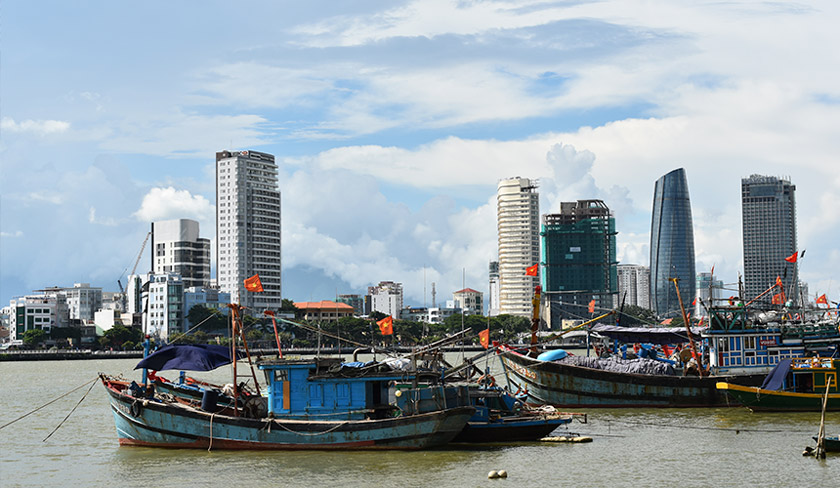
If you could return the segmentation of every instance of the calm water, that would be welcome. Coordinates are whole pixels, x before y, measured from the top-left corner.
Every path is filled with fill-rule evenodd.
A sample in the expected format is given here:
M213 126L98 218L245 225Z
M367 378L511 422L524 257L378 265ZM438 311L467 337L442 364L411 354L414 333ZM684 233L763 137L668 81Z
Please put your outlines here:
M840 487L840 454L821 461L800 456L818 429L819 414L753 414L743 409L589 410L589 424L572 423L568 430L594 437L590 444L547 444L531 443L466 449L446 448L422 452L214 452L118 447L112 415L102 386L97 384L69 420L47 442L42 442L79 401L85 388L0 431L0 484L3 488L50 486L101 487L121 486L132 487L236 486L262 487L295 486L372 487L455 486L459 487L502 486L580 486L637 487L658 485L688 487L760 486L765 487L817 486ZM0 362L0 426L89 380L99 371L139 378L132 370L136 360L92 360L88 361ZM828 433L840 433L840 413L827 415ZM508 480L487 480L487 472L505 468L509 473ZM203 377L225 382L226 375L216 371Z

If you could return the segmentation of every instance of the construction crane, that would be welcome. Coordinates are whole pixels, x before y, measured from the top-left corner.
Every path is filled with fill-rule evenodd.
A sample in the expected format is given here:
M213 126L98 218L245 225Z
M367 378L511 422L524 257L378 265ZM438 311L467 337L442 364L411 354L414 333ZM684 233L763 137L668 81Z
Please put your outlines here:
M137 267L142 256L149 239L152 235L151 231L146 234L144 239L139 252L136 258L133 266L128 276L131 276L135 274ZM124 312L128 311L127 310L127 298L126 293L121 282L122 275L118 280L118 284L122 298L122 307ZM123 275L127 269L123 271Z

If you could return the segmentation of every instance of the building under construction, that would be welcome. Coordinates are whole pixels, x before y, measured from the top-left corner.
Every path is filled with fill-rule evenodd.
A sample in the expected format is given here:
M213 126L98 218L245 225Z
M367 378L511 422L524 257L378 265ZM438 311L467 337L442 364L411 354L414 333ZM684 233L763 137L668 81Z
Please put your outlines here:
M589 306L594 299L595 311L612 308L618 291L615 221L608 207L600 200L579 200L575 202L562 202L560 214L543 214L541 234L542 242L543 286L546 308L545 318L551 328L559 328L563 319L590 319Z

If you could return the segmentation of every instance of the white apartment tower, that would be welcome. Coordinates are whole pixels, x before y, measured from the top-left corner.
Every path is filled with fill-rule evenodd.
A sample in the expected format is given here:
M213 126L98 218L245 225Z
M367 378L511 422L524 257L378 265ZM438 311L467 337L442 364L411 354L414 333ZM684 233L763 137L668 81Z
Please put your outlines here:
M155 274L176 273L180 275L185 288L196 287L209 288L210 280L210 243L209 239L199 237L199 223L193 220L185 219L176 219L151 223L152 255L152 269Z
M368 287L368 295L370 298L371 310L380 312L391 316L395 319L399 319L403 305L403 288L402 284L389 281L383 281L375 286Z
M257 315L268 309L275 310L281 308L281 208L280 193L277 186L277 168L273 155L254 151L223 151L216 153L217 268L218 284L220 291L230 293L232 301L238 302L247 308L250 314ZM259 275L264 291L260 293L245 291L244 280L256 274Z
M650 309L650 268L646 266L631 264L617 265L618 287L618 303L615 305L619 307L623 304L638 306L643 308Z
M499 313L523 316L530 316L532 312L532 299L535 286L539 284L539 276L527 276L525 269L539 263L540 257L539 230L539 197L536 180L516 177L502 180L498 183L497 208L499 266Z

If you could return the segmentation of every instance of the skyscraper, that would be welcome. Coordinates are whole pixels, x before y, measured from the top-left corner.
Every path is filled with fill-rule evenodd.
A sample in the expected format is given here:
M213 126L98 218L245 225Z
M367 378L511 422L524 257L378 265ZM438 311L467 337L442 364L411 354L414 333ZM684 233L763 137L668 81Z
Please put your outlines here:
M744 280L746 300L751 300L773 285L777 277L782 278L788 298L798 298L794 286L797 276L797 263L786 263L785 259L797 251L795 187L789 180L770 176L752 175L741 180L743 249L744 257ZM769 305L772 297L768 294L762 304Z
M544 214L541 234L544 293L550 302L551 324L559 323L561 318L578 319L586 316L591 300L595 300L595 306L599 309L613 307L616 294L618 290L615 221L604 201L599 200L579 200L575 202L562 202L560 214Z
M500 292L499 297L500 314L508 314L522 316L530 316L532 311L532 300L535 286L540 283L538 276L526 276L526 268L539 264L539 197L536 180L516 177L502 180L498 183L497 211Z
M687 180L685 170L681 168L670 172L655 182L652 216L650 251L651 308L662 317L672 317L680 315L680 306L674 285L670 278L677 278L683 305L688 309L695 296L695 260L692 215Z
M618 286L618 306L624 304L637 306L648 309L650 308L650 267L631 264L620 264L617 266Z
M153 222L151 229L153 270L155 274L174 273L180 274L184 288L197 287L210 287L210 243L209 239L199 237L199 223L193 220L185 219L176 219L157 222Z
M218 285L222 291L231 294L231 299L245 306L250 314L259 315L266 309L278 310L282 305L281 284L281 208L280 193L277 187L277 168L273 155L254 151L221 151L216 154L217 267ZM245 290L243 280L256 274L259 275L264 292L256 293Z

